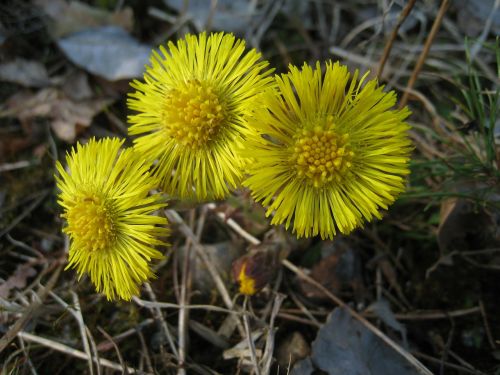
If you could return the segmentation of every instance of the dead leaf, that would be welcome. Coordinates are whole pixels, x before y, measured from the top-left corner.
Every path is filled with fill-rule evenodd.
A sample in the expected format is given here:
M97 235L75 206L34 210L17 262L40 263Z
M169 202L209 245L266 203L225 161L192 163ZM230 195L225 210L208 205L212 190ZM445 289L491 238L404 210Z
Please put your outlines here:
M44 65L39 62L21 58L17 58L11 61L0 64L0 80L1 80L18 84L28 87L43 87L49 85L51 82L46 69Z
M77 1L68 2L63 0L35 0L35 4L41 8L50 19L49 26L49 30L52 36L57 39L62 37L88 28L111 25L119 26L126 30L131 31L133 28L133 13L131 8L125 7L112 13L102 9L96 8L84 3Z
M88 76L84 71L78 70L69 74L69 75L65 80L62 86L62 89L67 96L72 100L79 101L85 99L89 99L94 95L88 81Z
M35 93L25 91L19 92L8 99L6 105L7 109L0 116L9 116L16 117L21 121L30 121L37 117L45 117L51 119L51 127L59 138L69 143L73 143L78 133L79 127L89 127L93 117L113 102L113 99L107 98L103 98L83 100L76 102L67 97L62 90L54 88L48 88Z
M277 348L276 355L279 364L281 368L288 368L293 366L297 361L302 359L306 357L310 354L310 347L304 337L298 330L292 333L287 335L281 342Z
M492 217L484 209L465 199L450 198L443 201L440 214L440 221L437 233L437 238L440 249L443 254L447 251L452 250L459 250L479 248L483 246L488 246L494 236L494 231L496 226Z
M15 288L19 289L23 289L27 283L27 279L36 275L36 269L32 268L30 264L21 264L17 266L15 271L5 282L0 285L0 298L8 299L10 291Z
M106 26L97 28L87 29L67 36L56 41L58 45L66 55L73 63L91 73L102 77L111 81L134 78L142 76L146 66L149 62L149 57L151 53L151 47L140 43L121 28L113 26Z
M215 9L210 9L214 6L211 1L201 0L192 0L187 3L187 9L184 13L184 8L186 4L184 0L166 0L167 5L180 13L185 14L194 24L198 30L204 30L209 20L212 28L219 30L223 30L235 32L244 32L250 28L252 20L258 15L257 10L253 1L245 0L220 0L215 3Z
M312 345L312 355L305 360L298 362L295 367L303 366L303 361L310 360L315 367L331 375L344 374L375 375L416 375L421 373L402 356L387 345L383 341L350 315L349 311L343 308L336 308L329 316L326 323L319 330L316 338ZM292 371L292 375L300 373Z
M310 276L333 293L337 294L347 289L353 290L358 298L363 294L363 284L361 274L361 265L359 255L344 241L338 240L334 242L328 241L322 242L322 253L324 257L312 268ZM306 282L299 281L301 288L306 296L310 298L321 299L327 298L326 295L315 287Z
M383 321L385 325L400 333L403 340L404 346L407 347L406 327L397 320L388 302L384 299L380 299L370 305L366 309L367 312L373 312L377 317Z

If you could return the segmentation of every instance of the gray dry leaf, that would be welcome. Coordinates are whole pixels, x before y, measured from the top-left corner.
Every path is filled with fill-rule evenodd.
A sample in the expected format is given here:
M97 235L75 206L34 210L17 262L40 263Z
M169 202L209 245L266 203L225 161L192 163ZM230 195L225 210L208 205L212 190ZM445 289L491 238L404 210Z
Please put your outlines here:
M151 51L150 47L140 43L129 35L124 29L113 26L106 26L104 27L92 28L75 33L58 40L57 43L60 48L73 63L91 73L102 77L110 81L140 77L143 73L148 62Z
M312 355L296 364L291 374L304 375L312 373L309 364L304 362L310 361L317 368L331 375L345 374L368 375L418 375L419 373L405 358L388 346L358 321L352 317L346 309L336 308L329 316L327 321L318 332L316 339L312 344ZM294 370L306 368L305 372L300 373Z
M6 103L6 110L0 116L11 116L19 118L22 121L28 121L38 117L45 117L51 119L51 127L59 138L69 143L73 143L77 135L77 126L86 127L90 126L93 117L100 112L107 106L111 104L113 100L108 98L104 98L84 100L76 102L67 97L62 90L54 88L48 88L35 93L27 91L17 93L8 99Z
M130 7L125 7L112 13L102 9L93 7L87 4L78 1L52 0L35 0L34 3L43 10L43 11L49 18L48 27L51 34L54 38L58 39L62 37L88 28L112 25L121 27L130 32L133 28L133 13Z
M49 85L51 82L47 71L44 65L39 62L16 57L14 60L7 62L0 63L0 81L5 81L15 83L27 87L43 87Z
M251 22L255 16L256 10L255 1L247 0L222 0L215 2L215 9L212 9L212 1L200 0L192 0L187 2L188 6L186 11L186 15L194 24L198 31L204 30L209 22L211 27L216 30L223 30L230 32L242 33L251 27ZM183 0L165 0L168 5L182 14L186 2Z

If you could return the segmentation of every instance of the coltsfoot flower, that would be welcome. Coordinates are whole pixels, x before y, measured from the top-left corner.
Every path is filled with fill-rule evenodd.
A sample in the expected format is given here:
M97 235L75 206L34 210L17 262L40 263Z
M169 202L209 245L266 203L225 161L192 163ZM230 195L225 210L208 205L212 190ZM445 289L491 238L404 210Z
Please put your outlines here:
M298 237L319 235L323 238L332 238L339 231L346 234L374 217L381 218L380 209L386 209L405 188L405 177L409 172L408 162L412 146L407 133L409 126L404 121L410 113L407 108L400 110L392 109L396 101L396 95L393 91L385 93L375 80L367 81L365 75L359 79L357 70L351 78L346 67L338 63L326 62L326 73L322 75L319 62L314 69L306 64L300 69L291 65L289 73L276 77L277 88L267 89L255 109L249 124L244 154L254 158L248 169L249 176L244 183L252 192L254 198L268 208L267 215L273 214L272 224L284 223L287 229L291 224Z
M189 35L176 43L168 42L168 50L161 46L160 53L153 51L151 63L144 76L144 82L135 81L131 84L137 91L129 95L128 106L139 113L129 116L129 135L141 135L134 140L136 150L157 163L154 172L159 178L164 191L179 198L206 199L222 199L241 183L243 161L236 151L242 140L241 131L245 124L254 97L270 83L269 71L265 71L268 63L260 60L261 55L253 49L245 53L245 42L230 34L218 33L208 35L202 32L199 36Z
M64 209L62 216L68 224L62 229L70 237L69 262L67 268L76 268L79 277L87 273L98 291L105 294L108 300L122 299L127 300L139 293L139 285L154 275L148 264L153 259L162 258L162 254L155 249L155 245L165 245L161 238L167 235L166 219L151 214L166 205L159 194L149 195L149 191L156 187L157 182L149 173L150 165L139 159L133 149L120 150L123 141L110 138L97 141L93 138L85 145L78 144L66 157L67 172L58 161L56 166L60 176L56 176L57 185L60 190L58 202Z

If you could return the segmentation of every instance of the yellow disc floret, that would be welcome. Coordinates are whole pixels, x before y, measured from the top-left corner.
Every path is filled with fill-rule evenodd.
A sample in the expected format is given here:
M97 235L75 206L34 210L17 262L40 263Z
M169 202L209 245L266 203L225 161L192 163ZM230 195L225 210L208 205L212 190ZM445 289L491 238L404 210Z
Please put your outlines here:
M165 107L164 120L169 136L176 139L178 143L193 148L198 148L206 144L215 137L220 126L225 120L225 113L223 104L211 85L208 83L197 80L189 80L185 84L174 89L168 94Z
M334 129L326 130L318 126L311 130L304 129L297 132L296 140L293 147L292 162L295 166L299 177L304 177L311 184L315 187L321 187L327 183L333 181L340 182L343 177L352 165L351 161L354 154L350 149L348 140L349 138L348 134L338 134Z
M88 196L90 197L80 198L68 211L64 216L69 224L65 230L73 239L78 239L80 249L87 252L104 251L114 244L116 238L116 234L112 212L105 204L104 200L96 196Z

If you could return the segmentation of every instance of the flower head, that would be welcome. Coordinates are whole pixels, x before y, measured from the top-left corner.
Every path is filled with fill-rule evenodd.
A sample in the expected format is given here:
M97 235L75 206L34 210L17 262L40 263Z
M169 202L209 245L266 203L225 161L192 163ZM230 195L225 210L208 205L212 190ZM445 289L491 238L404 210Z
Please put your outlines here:
M67 172L59 162L56 166L60 176L56 176L57 186L61 190L58 202L64 209L62 217L66 219L67 225L63 230L70 237L69 262L67 268L76 268L79 275L88 274L98 292L103 292L109 300L120 299L128 300L139 292L139 284L154 276L148 264L151 259L160 259L162 255L154 246L164 244L159 237L167 236L166 219L151 214L165 205L159 194L148 196L149 191L155 187L157 182L148 172L149 166L136 156L134 149L119 150L123 142L117 139L91 140L85 145L79 145L66 156Z
M269 72L262 72L268 63L260 60L260 54L253 50L245 53L245 43L230 34L219 33L207 35L203 33L197 36L189 35L176 43L168 42L168 50L161 46L160 53L153 51L151 66L147 68L143 82L135 81L131 84L137 91L129 95L128 106L139 113L129 116L129 135L140 135L135 141L135 148L152 161L156 160L155 173L159 178L165 192L183 198L194 198L198 200L226 197L230 190L239 186L242 175L243 161L235 150L242 141L241 131L245 124L251 100L270 83Z
M323 238L332 238L337 232L348 233L364 222L380 216L379 208L386 209L404 189L410 153L412 148L407 132L410 126L403 121L409 114L408 109L397 110L391 109L397 100L394 92L385 93L375 80L366 82L366 75L358 80L358 72L351 78L347 68L338 63L326 62L326 71L323 76L318 62L315 69L305 64L302 69L292 66L289 73L276 77L277 87L268 89L261 98L261 105L256 106L248 130L245 154L254 158L248 168L249 178L243 183L250 188L255 199L268 207L267 215L274 213L272 224L284 223L287 228L293 223L293 228L299 237L319 235Z

